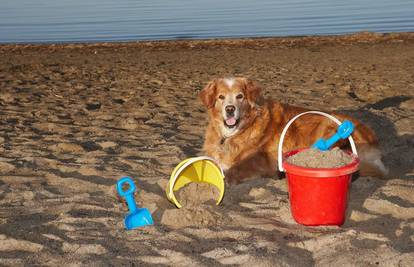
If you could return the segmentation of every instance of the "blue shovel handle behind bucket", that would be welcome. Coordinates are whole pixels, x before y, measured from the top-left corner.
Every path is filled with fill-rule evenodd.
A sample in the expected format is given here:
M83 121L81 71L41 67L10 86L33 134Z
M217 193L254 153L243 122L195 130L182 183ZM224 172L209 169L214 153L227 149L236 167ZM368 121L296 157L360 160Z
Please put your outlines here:
M130 212L125 218L125 226L128 230L147 225L153 225L153 220L151 214L148 209L144 208L137 208L134 198L134 192L137 190L133 181L130 177L124 177L117 181L117 191L121 197L125 198ZM123 186L124 184L128 184L129 188L124 191Z
M330 147L334 144L341 139L345 139L349 137L352 133L354 129L354 126L351 121L346 120L338 126L337 132L333 136L326 140L321 138L322 139L317 140L315 144L311 146L313 147L323 151L329 150Z

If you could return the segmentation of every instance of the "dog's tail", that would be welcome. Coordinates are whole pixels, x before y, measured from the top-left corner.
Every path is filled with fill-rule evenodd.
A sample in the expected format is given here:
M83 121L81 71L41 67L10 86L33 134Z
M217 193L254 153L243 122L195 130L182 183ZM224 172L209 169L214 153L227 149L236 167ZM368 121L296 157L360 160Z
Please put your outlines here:
M385 177L389 174L389 171L382 161L382 157L381 152L377 147L370 144L358 144L358 154L360 161L360 175L362 176Z

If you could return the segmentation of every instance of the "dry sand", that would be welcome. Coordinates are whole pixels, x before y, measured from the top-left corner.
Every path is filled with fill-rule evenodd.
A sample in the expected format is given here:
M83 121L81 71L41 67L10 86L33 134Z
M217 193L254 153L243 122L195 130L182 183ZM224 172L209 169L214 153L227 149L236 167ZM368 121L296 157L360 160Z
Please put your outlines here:
M294 38L210 41L150 42L145 43L35 46L0 45L0 265L89 266L146 266L216 266L221 264L255 266L414 266L414 161L414 34L377 35L368 33L342 37ZM202 212L206 222L192 220L192 211L182 211L187 218L175 224L167 217L178 212L166 198L164 189L173 167L185 158L200 155L207 115L197 99L197 93L210 79L227 75L247 76L262 82L267 96L288 103L315 109L339 110L357 116L377 131L385 154L385 160L392 172L390 178L361 177L353 182L346 223L341 227L304 227L296 224L290 217L286 180L271 178L256 179L228 188L221 206L209 205L193 213ZM151 210L155 222L154 226L131 231L123 230L123 217L127 211L113 194L115 181L126 174L133 177L138 188L137 203Z

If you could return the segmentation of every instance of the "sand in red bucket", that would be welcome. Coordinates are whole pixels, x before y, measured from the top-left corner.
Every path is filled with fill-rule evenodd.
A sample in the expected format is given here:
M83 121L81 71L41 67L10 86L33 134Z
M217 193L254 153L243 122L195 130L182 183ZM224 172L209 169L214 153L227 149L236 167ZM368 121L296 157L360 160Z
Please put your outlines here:
M289 198L293 217L297 223L310 226L327 225L342 225L345 220L345 214L347 206L349 188L352 174L358 170L359 160L355 155L348 153L353 159L350 163L342 167L330 168L310 168L293 165L286 161L286 159L306 149L301 149L292 151L287 153L283 162L283 168L285 169L288 182Z

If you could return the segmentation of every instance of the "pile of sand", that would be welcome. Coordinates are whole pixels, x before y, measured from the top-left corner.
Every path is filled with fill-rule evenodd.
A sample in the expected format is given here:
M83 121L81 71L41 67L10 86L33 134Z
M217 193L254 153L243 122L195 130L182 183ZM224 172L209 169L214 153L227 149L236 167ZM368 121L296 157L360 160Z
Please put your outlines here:
M214 205L220 194L219 190L214 186L207 183L190 183L185 186L178 191L177 198L181 205L185 207L195 207L203 204Z
M331 150L323 151L313 148L308 149L298 153L288 158L287 162L294 165L311 168L335 168L344 166L349 164L352 162L353 158L348 154L337 147L336 147Z
M183 207L181 209L175 208L165 210L161 218L161 224L163 224L175 228L179 228L191 226L207 226L219 224L224 218L220 212L218 207L216 207L216 202L219 196L219 191L215 186L205 183L190 183L179 190L176 194L177 199Z

